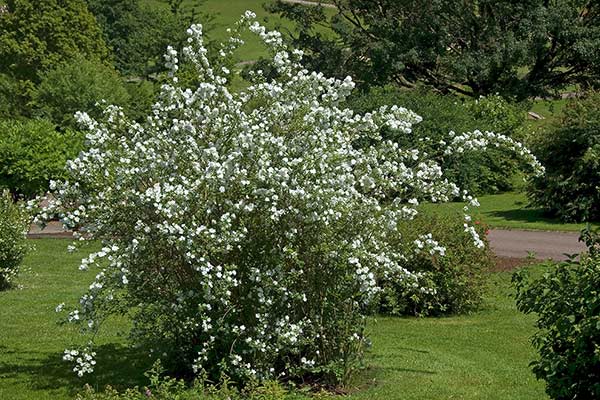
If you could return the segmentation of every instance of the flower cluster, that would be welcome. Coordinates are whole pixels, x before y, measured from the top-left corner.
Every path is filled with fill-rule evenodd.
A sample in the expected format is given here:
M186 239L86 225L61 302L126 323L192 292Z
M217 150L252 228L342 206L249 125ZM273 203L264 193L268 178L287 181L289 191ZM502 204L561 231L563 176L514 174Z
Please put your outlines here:
M449 133L451 139L443 154L449 155L453 153L461 153L469 151L485 149L491 146L501 148L505 148L509 150L525 162L530 168L535 176L540 176L544 174L544 168L530 151L521 143L516 141L508 136L491 132L481 132L477 130L473 132L466 132L458 135L454 132Z
M133 320L132 340L157 355L197 373L218 377L222 372L241 381L314 373L332 380L342 379L361 354L365 344L365 311L378 292L377 275L393 275L421 291L420 276L400 266L413 252L395 246L398 222L415 217L419 201L447 201L463 193L444 178L440 167L416 151L380 137L382 127L407 135L422 118L402 107L388 107L361 116L339 106L355 86L351 79L338 80L305 70L298 62L303 53L286 49L279 33L266 31L248 11L236 27L247 26L269 47L280 76L269 82L258 72L248 88L235 93L228 89L229 69L211 67L199 25L192 26L183 56L196 70L200 83L195 89L180 86L177 76L181 56L171 47L165 57L170 76L145 123L130 122L119 107L108 106L100 122L80 113L77 118L87 129L87 149L68 164L69 180L55 185L55 196L42 217L57 216L81 238L102 240L102 249L82 260L81 269L98 268L98 275L68 319L94 334L109 314L127 311ZM93 360L69 352L64 359L77 361L77 373L91 372ZM428 235L412 246L443 254L443 248ZM242 40L233 39L218 52L225 59ZM357 146L365 138L369 144Z
M63 360L72 362L76 363L72 370L81 378L84 374L93 372L93 368L96 362L93 357L97 356L95 352L81 351L74 349L70 350L68 349L64 351Z

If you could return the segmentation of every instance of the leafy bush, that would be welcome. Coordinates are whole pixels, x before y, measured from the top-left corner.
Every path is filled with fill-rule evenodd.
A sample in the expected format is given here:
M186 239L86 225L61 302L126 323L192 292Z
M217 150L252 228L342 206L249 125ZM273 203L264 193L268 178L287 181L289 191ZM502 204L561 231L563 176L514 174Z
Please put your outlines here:
M80 133L73 131L58 132L53 124L44 120L28 120L22 121L0 120L0 187L8 188L13 193L30 197L43 193L48 190L49 180L65 177L65 169L66 161L76 156L83 145L83 138Z
M521 312L537 314L536 325L538 329L531 342L537 349L541 358L532 363L534 373L538 378L546 380L546 392L554 399L593 399L600 398L600 254L598 246L600 242L597 232L584 231L582 236L589 248L589 254L580 254L581 262L570 260L549 268L550 270L537 280L530 280L525 272L518 273L513 278L517 286L517 307Z
M18 118L27 112L28 108L27 104L30 99L30 95L34 87L33 83L28 81L20 81L7 74L0 72L0 118Z
M510 190L513 184L513 177L517 170L517 164L511 156L505 152L491 147L479 152L457 152L451 155L444 154L445 145L440 145L440 141L447 141L449 132L453 131L459 133L472 131L478 129L482 131L490 131L520 140L525 136L525 113L518 105L512 104L498 96L490 96L476 100L460 99L454 96L446 96L422 89L404 90L389 86L372 89L368 92L355 96L348 101L348 107L360 113L369 112L385 105L397 104L413 110L423 118L423 122L415 126L411 135L398 135L386 136L405 147L414 147L428 153L441 164L447 177L459 186L473 194L495 193Z
M382 289L379 311L385 314L400 315L417 315L421 316L464 313L475 310L480 304L484 287L484 273L492 266L492 254L488 247L479 247L473 246L471 235L465 230L464 219L458 215L444 216L432 214L420 214L412 221L400 224L399 230L402 241L399 246L413 245L418 251L410 255L401 265L405 268L420 274L422 279L429 283L423 287L412 287L411 283L394 275L381 277L379 284ZM476 221L475 226L480 237L485 238L487 234L487 227Z
M227 90L230 69L208 61L200 25L189 28L189 43L182 55L196 70L200 86L188 89L178 80L179 54L171 47L165 56L171 79L163 86L151 115L141 123L131 122L118 107L109 106L99 122L82 113L77 117L87 128L88 148L68 164L67 179L55 187L55 198L39 217L46 220L57 214L67 226L87 233L81 238L102 240L104 248L82 260L81 269L96 267L101 269L76 308L66 318L94 337L109 314L126 313L132 318L131 340L164 360L169 369L217 380L224 374L241 384L256 380L308 378L333 383L346 380L359 365L367 339L364 332L366 316L377 293L376 275L392 273L421 286L420 276L400 266L408 247L398 247L398 223L415 216L418 200L445 201L460 194L457 187L445 180L438 164L378 136L383 127L409 135L412 124L421 120L411 110L389 106L363 116L339 107L355 85L350 78L341 81L304 70L299 63L302 52L287 50L278 32L267 32L248 11L216 58L229 58L240 42L241 29L248 25L269 47L281 78L267 83L259 74L247 89L232 93ZM503 136L474 132L452 138L445 150L496 143L514 150L517 143ZM65 350L64 359L75 364L73 370L81 376L94 370L93 342L83 348ZM467 228L474 245L484 246L474 229ZM523 152L533 168L540 169L534 158ZM368 145L356 147L356 142L368 138Z
M527 191L532 202L544 208L564 221L591 221L600 219L600 156L600 92L593 92L584 98L574 100L565 108L564 117L547 132L542 132L532 138L531 148L546 167L546 175L533 180Z
M74 113L78 111L84 111L95 117L100 116L101 111L95 104L102 100L110 104L125 106L129 103L129 95L120 76L113 68L92 60L77 57L56 66L42 75L41 82L35 91L33 97L35 112L38 116L48 119L63 127L75 127Z
M135 80L126 83L125 87L128 93L130 100L126 107L126 109L131 117L137 121L141 121L150 113L156 97L157 90L155 84L147 80Z
M9 287L11 283L18 273L20 265L27 250L26 237L29 227L29 217L23 208L13 202L11 195L6 191L0 192L0 290Z
M120 392L109 386L102 392L97 392L87 384L83 392L78 394L76 400L145 400L149 398L160 400L251 400L285 400L288 391L276 381L267 381L263 383L251 383L241 390L232 385L231 381L224 376L217 385L206 385L197 379L191 386L184 381L164 376L164 370L158 360L146 375L150 380L150 386L142 389L135 388Z

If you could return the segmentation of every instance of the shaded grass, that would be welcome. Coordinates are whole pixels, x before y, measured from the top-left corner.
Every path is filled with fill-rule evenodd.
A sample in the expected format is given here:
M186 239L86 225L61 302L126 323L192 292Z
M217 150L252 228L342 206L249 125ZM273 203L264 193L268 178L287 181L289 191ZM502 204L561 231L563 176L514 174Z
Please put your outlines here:
M558 219L547 216L542 209L529 206L529 202L526 195L523 193L510 192L496 195L488 195L477 197L481 205L478 209L472 209L470 212L473 217L489 225L493 228L537 230L566 231L579 231L585 227L585 223L563 223ZM461 212L465 203L447 203L445 204L426 204L422 206L424 212L448 214ZM591 227L599 227L600 223L593 223Z
M527 365L534 355L527 338L533 333L532 317L519 314L510 295L510 273L492 273L490 277L490 288L483 311L471 315L443 318L377 318L370 321L369 330L374 344L367 358L367 370L357 380L351 399L430 399L434 398L489 399L544 399L543 385L535 380ZM98 365L94 374L81 379L75 377L61 357L64 349L82 342L74 328L56 325L58 317L54 310L55 306L64 301L72 306L93 279L94 271L79 272L77 266L82 254L68 254L65 249L69 241L62 239L42 239L32 241L37 248L24 261L29 270L18 279L23 288L0 293L0 399L20 400L47 399L70 399L86 382L99 389L108 384L122 388L148 384L142 373L150 367L151 359L128 347L121 332L128 327L125 320L111 320L98 342Z
M568 99L556 99L552 100L535 100L533 101L529 110L545 118L541 120L527 120L527 126L534 131L538 131L540 135L543 134L545 130L550 129L554 125L559 123L565 107L569 101Z

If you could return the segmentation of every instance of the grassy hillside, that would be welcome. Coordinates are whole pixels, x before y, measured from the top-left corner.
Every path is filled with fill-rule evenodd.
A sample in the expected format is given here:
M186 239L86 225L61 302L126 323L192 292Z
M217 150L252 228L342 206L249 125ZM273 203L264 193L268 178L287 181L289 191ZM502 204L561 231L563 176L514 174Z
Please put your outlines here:
M263 5L270 0L185 0L182 6L186 9L190 9L194 6L203 13L207 14L213 20L207 25L212 26L209 32L211 38L221 41L227 39L228 35L226 29L236 22L246 10L250 10L256 13L259 21L271 29L285 30L293 29L293 25L289 21L280 19L278 16L271 14L265 11ZM240 62L256 60L265 54L265 48L257 37L250 33L245 33L242 37L246 43L239 51L238 56ZM163 0L145 0L148 5L159 7L167 7L167 1ZM327 8L325 12L333 14L335 11ZM200 23L206 24L206 21L200 21Z
M489 225L493 228L516 229L548 230L565 231L581 231L586 225L582 223L563 223L558 219L548 217L541 209L529 206L529 201L525 193L513 193L515 192L492 195L487 195L478 197L481 206L473 209L470 212L474 219L479 220ZM443 204L424 204L422 207L425 212L448 214L461 212L465 203L445 203ZM593 223L591 227L599 227L600 223Z

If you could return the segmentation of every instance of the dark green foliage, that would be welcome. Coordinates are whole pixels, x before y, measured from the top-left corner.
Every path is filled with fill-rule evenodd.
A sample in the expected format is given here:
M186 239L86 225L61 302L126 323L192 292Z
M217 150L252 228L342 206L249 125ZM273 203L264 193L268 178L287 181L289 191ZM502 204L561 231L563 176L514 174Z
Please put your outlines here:
M27 104L29 100L28 94L32 92L34 88L34 84L30 81L20 81L7 74L0 72L0 116L11 117L16 117L21 115L27 108Z
M144 119L150 114L152 105L156 102L156 84L151 81L139 79L141 80L132 80L126 83L125 88L127 91L130 100L126 107L127 111L126 114L130 116L133 120L139 121Z
M29 217L22 206L14 203L10 194L6 191L0 191L0 291L10 286L19 271L19 267L28 249L26 242L26 235L29 225Z
M413 221L404 223L400 228L404 245L411 243L425 232L430 232L433 239L445 247L446 252L443 257L437 254L432 255L425 250L407 261L404 268L423 274L423 286L434 288L435 292L425 292L393 277L388 277L380 282L383 289L379 309L380 313L396 315L417 315L421 316L459 314L476 310L481 302L484 289L484 274L492 265L492 254L488 246L478 249L474 244L471 235L464 230L464 218L458 214L444 216L432 214L421 214ZM475 223L478 233L484 242L487 234L487 227L479 223Z
M491 96L477 100L461 99L451 96L445 96L425 90L404 90L389 86L381 88L373 88L367 93L356 95L348 101L347 106L360 113L371 111L384 105L398 105L412 110L423 117L423 121L415 126L411 135L394 136L390 138L406 148L418 148L437 160L443 168L447 177L461 188L474 194L493 193L511 190L513 182L513 177L516 172L517 163L501 150L490 148L485 151L471 152L462 154L444 155L442 151L444 147L439 145L440 140L449 141L449 132L463 133L476 130L497 132L518 139L525 135L525 113L519 105L509 103L498 96Z
M592 92L585 98L573 100L564 110L564 117L549 130L541 132L534 137L530 146L546 170L545 176L535 179L528 189L530 198L533 203L544 208L564 221L594 221L600 219L600 156L600 92Z
M84 0L46 0L42 1L24 0L7 0L7 12L0 13L0 72L10 75L19 80L39 82L41 74L46 70L54 67L61 62L68 60L80 54L89 59L98 60L106 60L108 56L108 50L103 40L101 31L93 15L88 12Z
M297 47L306 49L306 61L310 68L340 77L351 75L363 85L380 85L393 82L405 86L412 86L419 81L444 92L452 91L475 96L498 93L521 98L556 90L573 83L597 84L600 73L600 5L597 1L575 0L513 2L446 0L332 0L338 9L337 14L330 18L320 9L312 9L278 0L275 4L271 4L268 9L296 22L298 28L291 38ZM329 26L336 34L330 34L316 28L321 25Z
M48 191L49 179L58 179L63 177L66 161L75 157L83 146L83 139L82 134L69 130L62 132L58 132L52 123L42 120L29 120L21 122L12 120L0 120L0 187L7 188L13 193L29 197Z
M32 116L29 104L32 95L43 74L61 63L78 56L98 62L108 62L109 52L103 40L101 31L93 15L89 13L83 0L47 0L42 1L26 0L7 0L5 12L0 12L0 118L15 118L21 116Z
M52 69L41 75L41 82L33 94L32 108L35 115L52 121L62 127L77 128L74 115L78 111L85 111L95 118L100 116L102 109L95 104L104 100L108 104L126 106L129 102L129 95L120 76L113 68L92 60L88 60L81 57L76 58L57 65Z
M107 43L113 50L115 57L115 66L124 75L145 76L164 70L162 57L168 45L180 49L185 39L185 32L194 19L201 19L204 24L210 19L196 18L195 7L191 10L182 10L180 1L169 1L170 7L144 4L138 0L87 0L88 8L96 17L103 30Z
M597 232L584 231L582 236L589 248L589 254L580 254L581 262L569 261L551 267L540 279L532 280L523 272L515 274L513 279L517 287L517 308L524 313L536 313L538 330L532 340L533 345L537 348L540 358L532 363L533 370L537 377L546 381L546 392L554 399L600 399L600 255L598 251L599 237Z

